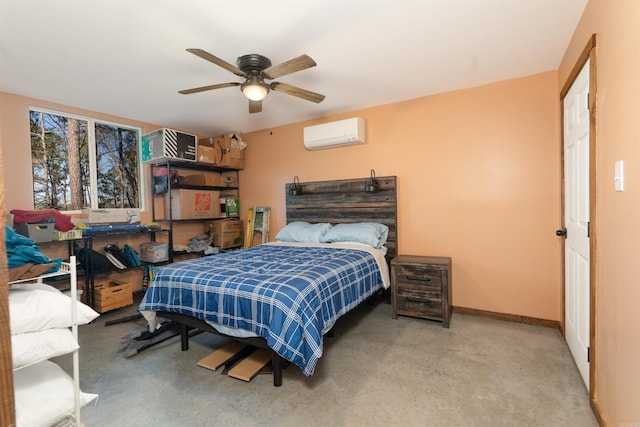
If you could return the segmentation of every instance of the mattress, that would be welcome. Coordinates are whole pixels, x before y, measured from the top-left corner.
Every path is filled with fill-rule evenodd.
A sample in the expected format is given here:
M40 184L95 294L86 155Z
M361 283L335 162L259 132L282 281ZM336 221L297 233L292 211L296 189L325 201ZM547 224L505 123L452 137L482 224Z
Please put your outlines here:
M268 346L285 359L299 366L306 376L311 376L323 350L322 337L334 324L337 319L380 290L389 286L388 268L381 251L359 243L308 244L292 243L271 243L209 257L198 258L172 264L162 268L157 272L139 307L140 311L149 322L151 331L158 326L155 311L175 312L200 319L224 333L241 336L259 336L264 338Z

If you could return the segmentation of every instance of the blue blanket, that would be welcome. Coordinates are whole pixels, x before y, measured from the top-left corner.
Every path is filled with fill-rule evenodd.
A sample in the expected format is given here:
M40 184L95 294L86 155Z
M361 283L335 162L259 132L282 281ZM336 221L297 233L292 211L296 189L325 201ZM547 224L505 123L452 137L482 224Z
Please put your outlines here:
M5 242L8 264L9 269L19 267L25 264L48 264L52 263L56 264L44 273L52 273L58 271L62 262L62 258L57 258L52 260L42 253L39 247L35 245L35 241L29 238L16 233L13 229L5 224Z
M323 350L322 336L332 327L337 319L383 287L383 281L379 266L373 256L364 250L327 247L261 245L253 248L175 263L160 269L156 274L139 307L141 311L163 311L180 313L203 320L210 324L245 329L265 338L268 346L281 356L299 366L306 376L311 376Z

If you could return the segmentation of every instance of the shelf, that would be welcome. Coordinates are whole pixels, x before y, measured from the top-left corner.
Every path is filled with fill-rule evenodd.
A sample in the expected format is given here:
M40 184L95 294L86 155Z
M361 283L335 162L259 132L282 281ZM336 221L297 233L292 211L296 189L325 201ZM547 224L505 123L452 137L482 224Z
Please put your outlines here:
M106 237L130 235L141 234L147 234L161 232L165 232L169 230L164 230L158 227L144 226L136 226L133 228L109 228L110 226L96 226L94 230L88 229L83 231L83 239L90 237L96 238L97 237ZM104 229L100 228L104 227Z
M51 273L44 274L36 277L34 277L12 281L9 282L10 285L19 283L37 280L39 282L47 278L49 278L66 275L70 275L72 271L71 265L63 261L58 271Z
M170 219L166 218L162 219L155 219L155 222L187 222L208 221L214 221L226 219L238 219L238 217L213 217L209 218L202 218L180 219Z
M208 171L234 172L239 169L225 167L221 167L209 164L193 162L176 161L170 160L168 161L163 161L155 163L153 162L149 163L154 167L159 167L168 166L172 168L193 170Z
M232 187L224 186L210 186L202 185L180 184L171 184L172 190L177 189L181 189L204 190L218 191L233 190L231 191L240 189L236 186ZM158 196L166 194L166 193L157 193L153 196Z
M168 204L168 209L165 208L163 218L157 218L156 205L156 196L165 196L170 193L173 196L172 190L179 189L205 191L215 191L225 195L235 194L234 197L239 198L240 187L239 186L239 170L235 168L219 167L213 165L193 162L187 162L176 160L167 160L163 161L150 163L151 174L154 178L154 182L151 187L151 193L154 202L151 204L152 212L152 221L167 224L168 232L169 257L168 262L172 263L174 259L174 254L173 250L174 242L173 237L174 225L190 223L222 220L229 218L225 216L201 218L179 219L173 218L174 213L172 209L173 202ZM166 186L164 182L157 184L165 191L156 193L155 175L154 170L163 167L167 169L166 173L168 178L170 177L173 169L191 171L221 173L230 173L235 174L235 182L229 182L236 185L231 186L180 184L167 179ZM209 182L217 184L222 182L204 180L199 182ZM215 214L214 210L207 213L208 215ZM167 204L165 200L165 207Z

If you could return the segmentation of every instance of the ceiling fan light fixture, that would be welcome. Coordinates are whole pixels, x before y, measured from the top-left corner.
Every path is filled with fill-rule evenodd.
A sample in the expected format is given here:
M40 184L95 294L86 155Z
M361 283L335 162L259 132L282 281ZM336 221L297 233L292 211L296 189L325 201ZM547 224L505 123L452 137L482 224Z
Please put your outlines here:
M247 79L247 81L241 85L241 88L243 95L252 101L260 101L265 98L269 91L269 87L256 76L252 76Z

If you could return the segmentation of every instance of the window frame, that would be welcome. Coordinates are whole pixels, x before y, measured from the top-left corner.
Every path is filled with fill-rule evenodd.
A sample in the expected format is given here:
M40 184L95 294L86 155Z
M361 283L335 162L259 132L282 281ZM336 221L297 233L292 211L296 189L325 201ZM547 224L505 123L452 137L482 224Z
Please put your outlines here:
M120 123L93 117L30 105L29 108L29 115L33 112L55 115L80 120L87 122L87 131L89 164L90 182L90 194L91 206L85 207L92 209L100 209L98 205L98 192L97 171L95 125L99 124L134 130L137 132L137 162L138 184L139 206L140 211L146 211L146 199L142 190L146 187L146 177L143 171L143 165L141 161L142 127L130 124ZM64 211L65 213L81 213L81 211L76 210ZM33 181L32 183L32 200L33 198Z

